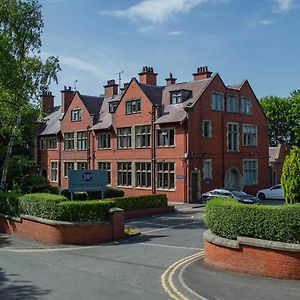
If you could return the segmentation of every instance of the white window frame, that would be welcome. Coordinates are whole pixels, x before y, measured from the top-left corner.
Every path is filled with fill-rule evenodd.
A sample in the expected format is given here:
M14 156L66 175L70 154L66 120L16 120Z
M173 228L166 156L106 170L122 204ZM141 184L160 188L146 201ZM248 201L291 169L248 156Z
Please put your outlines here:
M252 115L252 99L250 97L242 96L241 99L241 113L250 115L251 113Z
M125 103L125 111L126 115L135 114L141 113L141 99L130 99L132 100L127 100Z
M202 137L207 138L211 138L212 136L212 121L210 120L203 120L202 125ZM209 124L207 125L208 127L207 126L208 131L208 135L206 135L206 124Z
M65 171L68 170L66 171L75 170L76 170L76 162L74 161L64 161L64 166L63 164L64 170L63 169L64 173L64 177L67 178L68 176L68 174L66 173L69 173ZM73 168L68 168L66 169L66 164L73 164Z
M125 149L132 148L132 127L119 127L121 128L117 128L117 149ZM123 133L120 131L124 131ZM121 146L122 143L122 148Z
M176 131L174 127L169 127L171 128L160 128L156 130L156 143L157 147L173 147L176 145L175 140L176 135ZM173 144L170 144L170 133L172 130L174 135L173 138ZM162 138L160 140L160 131L161 133ZM163 142L162 143L162 144L159 143Z
M76 108L78 109L75 109L71 110L71 118L70 116L71 122L81 121L82 119L82 109Z
M135 175L135 187L139 188L150 189L151 189L152 183L151 162L147 161L138 161L140 162L135 162L134 167L135 165L135 171L134 169ZM145 166L143 169L143 165Z
M76 144L77 148L75 149L80 150L87 150L88 148L88 132L86 131L78 131L76 134ZM83 136L80 135L83 134Z
M183 102L183 92L181 91L172 91L170 94L170 104L173 105L178 104Z
M243 162L243 179L244 185L256 185L258 182L258 160L256 159L244 159ZM255 168L252 168L252 166L246 168L245 165L247 163L255 163ZM251 172L251 175L247 178L246 179L246 174Z
M257 146L258 144L257 126L252 124L243 124L243 146ZM250 129L252 130L247 130L247 128Z
M133 171L132 166L132 162L126 161L118 161L117 164L117 186L122 187L132 187L133 179L132 175ZM119 175L123 176L122 177L121 183L119 180ZM126 164L125 166L127 167L123 168L125 167L120 168L121 163L123 167L125 163Z
M203 179L212 179L212 159L204 159L203 162Z
M51 160L50 163L50 182L58 182L58 176L59 168L58 161L56 160ZM53 169L52 164L56 164L56 168L54 168ZM54 175L53 173L54 171Z
M224 94L222 93L216 92L212 92L211 97L211 109L214 111L224 111Z
M239 152L240 143L239 140L239 123L228 122L227 125L227 151L230 152ZM236 126L236 131L229 130L231 125ZM235 137L236 141L236 147L232 147L232 145L234 137ZM236 133L236 138L235 136Z
M229 94L228 94L226 98L226 111L232 113L238 113L239 111L239 104L238 97L237 95Z
M135 132L135 148L147 148L151 147L151 125L138 125L140 126L135 126L134 130Z
M64 151L69 151L76 150L75 145L75 133L73 132L65 132L64 135ZM73 146L71 147L66 148L66 143L69 143L67 144ZM66 139L66 135L68 135L68 136Z
M98 145L98 149L111 149L111 134L109 133L98 133L97 135Z

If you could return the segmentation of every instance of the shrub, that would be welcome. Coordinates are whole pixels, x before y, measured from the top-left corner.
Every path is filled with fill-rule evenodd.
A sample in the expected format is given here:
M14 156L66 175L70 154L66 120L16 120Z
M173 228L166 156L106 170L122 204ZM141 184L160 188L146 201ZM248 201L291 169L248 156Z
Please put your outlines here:
M150 208L161 207L166 207L167 205L167 198L165 194L157 194L153 195L148 195L136 197L132 197L114 198L113 200L115 204L115 206L123 209L127 211Z
M18 196L19 198L20 194L13 192L1 192L0 195L0 212L12 216L19 216L19 201Z
M28 194L21 197L19 202L20 208L21 213L28 215L55 220L59 220L59 215L58 204L64 201L68 201L66 197L60 195L56 195L41 193L37 193L35 194Z
M109 187L108 186L104 193L104 198L113 198L122 197L124 196L124 192L121 190L117 188Z
M87 200L88 198L88 196L87 192L74 192L73 195L73 200ZM71 192L67 189L65 189L60 191L60 194L64 196L69 200L71 200Z
M21 192L25 194L30 193L45 193L50 192L51 186L50 182L44 177L38 174L30 174L32 175L27 175L22 178L20 186Z
M69 201L61 202L58 206L59 216L59 220L66 221L99 221L108 218L108 212L110 208L114 207L114 202L110 200L90 200L86 201Z
M289 156L287 156L284 162L281 180L282 185L285 197L286 204L287 203L291 204L293 203L300 202L300 148L298 147L294 147L291 151Z
M222 237L230 239L235 239L239 236L243 236L289 243L300 243L300 204L287 205L281 206L259 205L247 205L239 203L233 200L224 201L224 199L216 198L209 201L206 206L205 222L214 233Z

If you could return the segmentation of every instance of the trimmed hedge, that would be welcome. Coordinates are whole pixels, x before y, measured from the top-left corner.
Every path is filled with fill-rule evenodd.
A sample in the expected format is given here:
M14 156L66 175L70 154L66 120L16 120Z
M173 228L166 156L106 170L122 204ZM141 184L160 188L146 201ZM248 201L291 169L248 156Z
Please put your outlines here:
M1 192L0 195L0 212L11 216L19 216L19 202L18 198L20 195L20 194L13 192Z
M67 201L67 198L61 195L56 195L44 193L36 193L34 194L28 194L21 197L19 199L20 212L24 214L33 216L55 220L59 220L59 215L58 204L62 202Z
M59 216L59 220L66 221L99 221L108 218L108 213L109 209L115 206L113 201L109 200L89 200L85 201L71 201L61 202L58 206Z
M282 206L258 205L248 205L242 204L230 199L226 201L220 198L216 198L209 201L206 206L205 222L211 230L211 231L219 236L230 239L235 239L239 236L249 237L261 239L300 244L300 204L286 205Z
M111 199L114 201L116 207L118 207L124 209L124 211L129 211L141 209L160 207L166 207L167 205L167 198L165 194L157 194L153 195L148 195L136 197L129 197L115 198Z

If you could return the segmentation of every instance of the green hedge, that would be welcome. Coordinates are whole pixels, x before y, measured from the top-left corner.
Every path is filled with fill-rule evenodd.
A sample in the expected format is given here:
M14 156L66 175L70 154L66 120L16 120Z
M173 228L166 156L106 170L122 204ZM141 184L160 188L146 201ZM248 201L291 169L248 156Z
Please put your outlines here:
M19 216L19 202L18 198L20 195L20 194L13 192L1 192L0 195L0 212L11 216Z
M33 194L28 194L20 197L19 204L21 213L28 215L55 220L59 220L59 215L58 204L62 202L67 201L67 198L61 195L56 195L44 193L37 193Z
M108 213L109 209L115 206L114 202L110 200L89 200L85 201L68 201L60 203L58 208L59 214L59 219L63 221L99 221L108 218Z
M136 197L128 197L116 198L112 199L114 202L116 207L122 208L126 211L130 211L134 210L150 208L161 207L166 207L167 205L167 198L165 194L158 194L154 195L148 195Z
M235 239L239 236L243 236L289 243L300 243L300 204L287 205L281 206L259 205L247 205L239 203L233 200L224 201L224 199L216 198L209 201L206 206L206 210L205 221L211 231L219 236L230 239Z

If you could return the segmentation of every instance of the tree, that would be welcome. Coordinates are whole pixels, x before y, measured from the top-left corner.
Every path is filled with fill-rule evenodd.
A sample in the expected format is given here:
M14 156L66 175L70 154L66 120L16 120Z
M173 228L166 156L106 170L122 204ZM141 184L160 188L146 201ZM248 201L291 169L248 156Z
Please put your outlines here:
M268 120L269 132L269 136L270 146L276 146L279 144L285 144L296 145L300 146L300 91L295 91L287 98L283 98L275 96L270 96L264 97L260 99L260 103L266 115Z
M37 101L39 97L48 87L53 79L57 84L57 73L60 69L59 62L57 57L48 57L44 63L40 57L41 43L41 36L43 25L41 10L41 5L35 0L6 0L0 2L0 108L0 112L3 117L0 135L5 143L1 148L6 148L6 153L5 157L1 152L3 163L0 190L4 190L6 185L9 163L14 143L23 139L22 132L22 126L26 123L21 120L37 107Z
M290 204L298 202L300 202L300 148L295 146L292 149L289 156L286 157L284 162L282 174L281 178L281 182L283 189L286 201L286 203Z

